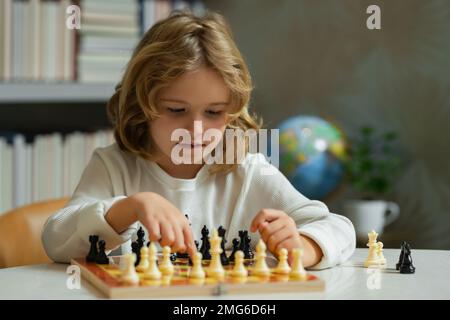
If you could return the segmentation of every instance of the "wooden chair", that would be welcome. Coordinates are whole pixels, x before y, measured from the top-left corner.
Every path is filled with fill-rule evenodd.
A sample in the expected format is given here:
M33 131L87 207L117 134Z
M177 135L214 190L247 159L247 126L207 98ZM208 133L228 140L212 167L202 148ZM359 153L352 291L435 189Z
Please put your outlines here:
M49 216L64 206L68 202L69 198L56 199L34 203L17 208L0 215L0 268L5 268L9 267L33 264L47 263L52 261L47 256L43 247L41 239L41 233L44 225Z

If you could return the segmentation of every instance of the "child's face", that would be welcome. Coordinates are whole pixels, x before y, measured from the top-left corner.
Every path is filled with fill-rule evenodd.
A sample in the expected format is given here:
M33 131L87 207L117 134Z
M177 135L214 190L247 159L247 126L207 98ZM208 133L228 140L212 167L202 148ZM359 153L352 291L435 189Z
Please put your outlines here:
M201 139L202 133L211 128L220 130L223 135L227 122L227 112L230 106L230 92L223 79L217 72L210 68L203 66L198 69L185 73L176 80L168 87L162 90L159 96L158 103L158 109L161 116L150 123L150 132L154 141L162 153L158 156L168 157L170 158L172 150L178 142L171 141L172 132L177 129L186 129L190 133L192 145L199 140L202 144L203 148L211 142ZM196 136L194 136L194 121L201 121L201 132L196 132ZM183 146L183 147L190 148L192 152L199 145Z

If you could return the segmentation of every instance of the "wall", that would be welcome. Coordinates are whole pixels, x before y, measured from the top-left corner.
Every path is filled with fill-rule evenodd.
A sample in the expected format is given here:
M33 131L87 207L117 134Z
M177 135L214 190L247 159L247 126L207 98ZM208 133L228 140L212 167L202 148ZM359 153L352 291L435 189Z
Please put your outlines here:
M406 162L391 197L400 204L402 211L400 218L386 229L382 239L387 247L398 247L403 240L410 241L415 248L450 249L450 135L448 130L450 122L450 1L414 0L367 1L303 0L282 1L266 0L231 0L227 1L205 1L207 8L221 12L230 22L236 40L250 68L255 84L255 88L251 105L254 110L263 116L266 127L274 127L284 118L298 114L315 114L325 117L341 127L352 137L361 125L370 124L380 129L395 129L400 135L399 151ZM381 30L370 31L366 27L366 7L374 3L381 7ZM340 211L342 200L352 196L347 189L328 203L333 210Z

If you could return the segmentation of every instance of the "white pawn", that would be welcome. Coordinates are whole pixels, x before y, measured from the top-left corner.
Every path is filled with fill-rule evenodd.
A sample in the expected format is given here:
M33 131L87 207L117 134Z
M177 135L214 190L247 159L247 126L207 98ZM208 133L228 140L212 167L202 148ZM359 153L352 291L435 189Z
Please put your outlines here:
M143 273L145 279L153 280L157 280L161 279L161 273L157 265L157 249L154 243L152 242L151 241L149 249L148 262L148 268L144 271L144 275Z
M241 250L237 250L234 255L235 263L233 268L230 273L231 276L240 278L244 278L248 276L248 272L244 265L244 254Z
M257 276L269 276L270 274L270 270L267 264L265 259L266 257L266 246L262 239L260 239L256 247L256 253L255 257L256 261L255 266L252 273L253 274Z
M289 274L289 273L291 270L291 268L288 263L288 250L284 248L281 248L279 251L278 257L279 261L277 266L274 271L275 273L280 274Z
M138 284L139 282L139 277L137 273L136 272L134 264L135 264L136 260L136 255L133 253L128 255L124 256L125 262L125 269L122 275L121 280L123 282L129 284Z
M386 260L383 254L383 244L382 242L378 242L377 251L377 255L379 262L379 264L384 265L386 265Z
M149 267L148 254L148 248L145 246L143 246L140 251L141 258L139 263L136 269L139 272L143 272Z
M289 274L290 277L294 279L301 280L306 280L307 278L307 274L303 266L302 259L303 253L303 249L297 248L296 248L292 250L293 259L293 263L292 268Z
M163 275L172 275L174 272L174 267L170 259L171 248L168 246L164 246L162 251L163 257L162 261L159 267L159 268Z
M193 257L192 260L193 265L190 271L189 276L190 278L201 279L205 278L205 272L202 267L202 255L200 252L196 252Z

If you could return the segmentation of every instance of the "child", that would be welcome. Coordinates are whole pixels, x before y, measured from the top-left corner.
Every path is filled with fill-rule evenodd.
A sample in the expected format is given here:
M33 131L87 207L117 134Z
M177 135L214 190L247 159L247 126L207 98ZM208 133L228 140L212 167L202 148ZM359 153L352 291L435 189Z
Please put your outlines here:
M318 269L331 267L348 259L355 249L355 234L353 226L347 218L330 213L324 203L310 200L300 194L276 168L268 163L262 154L245 153L244 161L232 164L210 164L203 161L190 164L179 164L173 160L174 150L181 150L192 156L197 149L209 150L212 156L220 148L227 152L227 144L222 141L209 141L195 131L194 124L200 123L202 131L213 129L221 134L228 128L259 129L259 124L248 112L252 84L248 69L232 38L231 32L223 17L212 12L201 18L185 12L179 12L155 24L144 36L136 48L123 76L108 104L108 113L114 126L115 144L95 151L69 203L49 218L43 230L42 241L49 257L58 262L68 262L71 258L85 256L89 249L89 235L97 235L106 242L108 252L121 246L122 253L130 252L130 240L140 225L145 226L150 241L158 241L161 246L171 246L173 252L195 252L194 239L200 240L201 229L205 224L210 230L221 225L227 230L227 249L240 230L251 230L252 246L262 237L269 251L275 254L282 248L304 248L303 265ZM189 133L194 142L173 141L172 133L180 128ZM275 174L263 175L261 169L270 165Z

